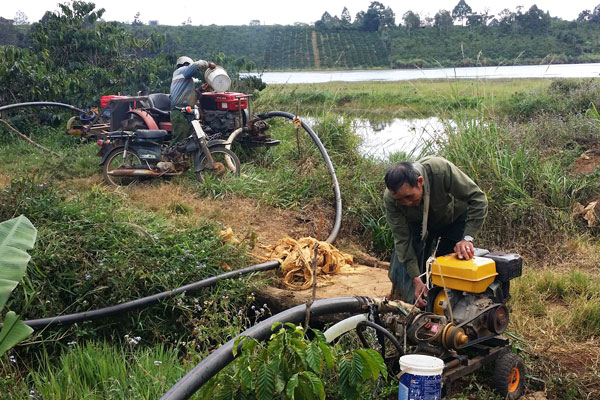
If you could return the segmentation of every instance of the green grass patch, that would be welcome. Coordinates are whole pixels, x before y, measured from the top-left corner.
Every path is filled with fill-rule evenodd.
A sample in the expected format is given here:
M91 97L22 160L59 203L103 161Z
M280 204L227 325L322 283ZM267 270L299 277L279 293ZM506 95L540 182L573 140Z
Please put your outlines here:
M596 275L579 270L573 270L564 272L546 271L542 273L531 271L527 272L521 277L513 281L511 289L512 298L511 303L512 307L517 308L520 315L542 318L551 317L561 330L581 339L588 339L596 336L600 325L600 278Z
M515 101L515 96L526 96L534 90L545 91L552 81L539 79L505 80L445 80L441 79L388 82L335 82L312 84L270 85L262 91L259 99L255 104L259 110L280 107L293 113L298 104L302 113L327 111L382 113L396 117L423 117L437 115L444 115L457 110L475 110L482 108L493 111L497 109L506 112L507 104Z
M176 381L182 377L188 367L182 365L178 348L166 348L162 345L144 347L136 344L136 337L128 337L119 344L110 344L106 342L92 342L84 343L72 342L56 359L43 351L24 379L15 379L19 373L16 363L3 362L3 376L0 380L0 387L6 399L21 399L25 398L48 399L156 399L163 395Z

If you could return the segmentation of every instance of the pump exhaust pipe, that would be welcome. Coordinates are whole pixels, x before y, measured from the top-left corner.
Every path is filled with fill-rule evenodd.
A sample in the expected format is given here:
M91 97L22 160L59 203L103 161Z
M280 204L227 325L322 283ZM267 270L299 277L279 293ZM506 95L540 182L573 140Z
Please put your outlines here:
M107 172L108 175L113 176L137 176L156 177L167 176L180 175L185 171L175 172L157 172L152 170L146 169L115 169Z

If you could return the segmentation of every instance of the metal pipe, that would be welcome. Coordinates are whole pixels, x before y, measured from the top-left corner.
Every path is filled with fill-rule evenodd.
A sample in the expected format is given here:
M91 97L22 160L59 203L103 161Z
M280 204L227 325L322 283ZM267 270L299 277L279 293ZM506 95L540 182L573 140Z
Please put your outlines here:
M81 113L85 111L74 106L62 103L54 102L27 102L25 103L20 103L12 104L0 107L0 112L12 109L19 108L27 107L42 106L47 106L67 108L67 109Z
M263 272L277 268L279 265L279 261L271 261L253 265L240 269L215 276L168 291L163 292L131 301L95 310L47 318L23 321L24 323L34 329L38 330L42 328L58 325L68 325L87 320L91 320L110 316L147 307L162 300L187 292L192 292L203 288L212 286L221 280L239 277L239 276L255 272Z
M302 304L275 315L246 330L214 351L189 372L161 397L161 400L182 400L190 397L212 377L234 360L233 347L236 340L241 336L252 338L263 341L269 338L272 333L271 327L276 322L284 323L289 322L297 324L305 319L306 305ZM364 311L364 307L370 299L362 297L343 297L318 300L313 303L310 309L311 318L325 315L345 312L354 313ZM241 343L238 343L238 350L241 350ZM241 351L236 352L238 356Z
M304 130L309 133L310 136L317 146L326 164L333 183L336 206L336 214L333 228L329 236L325 241L329 243L333 243L338 235L341 224L342 210L342 203L340 190L336 175L331 161L325 148L320 140L313 130L303 121L300 122ZM291 120L297 119L295 118L297 117L290 113L279 111L274 111L266 113L260 114L257 116L263 120L278 116L287 118Z
M116 169L111 171L107 172L108 175L113 176L142 176L159 177L167 175L168 176L178 175L182 175L185 171L175 172L163 172L165 171L157 172L152 170L144 169Z

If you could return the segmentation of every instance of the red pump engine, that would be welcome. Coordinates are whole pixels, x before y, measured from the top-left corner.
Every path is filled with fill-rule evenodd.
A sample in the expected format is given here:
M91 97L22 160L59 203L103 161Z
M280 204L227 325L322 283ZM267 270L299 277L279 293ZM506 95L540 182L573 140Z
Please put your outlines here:
M216 132L229 133L243 126L247 123L249 115L248 108L248 96L242 93L230 92L203 92L200 96L201 118L205 126L209 127L212 131Z

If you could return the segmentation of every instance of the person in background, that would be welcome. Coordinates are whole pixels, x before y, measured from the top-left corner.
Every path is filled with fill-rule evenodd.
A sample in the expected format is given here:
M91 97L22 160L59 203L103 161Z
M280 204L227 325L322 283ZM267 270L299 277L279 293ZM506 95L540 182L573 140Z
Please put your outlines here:
M485 194L466 174L448 160L438 157L427 157L413 163L405 161L391 166L385 174L386 189L383 197L387 221L392 231L394 242L394 247L388 275L392 283L392 298L397 298L420 307L426 306L427 288L421 276L424 272L427 259L437 248L436 255L444 255L455 251L457 258L467 260L474 257L473 238L480 229L486 217L488 203Z
M198 70L208 68L213 69L217 66L213 63L202 60L194 61L190 57L183 56L178 58L176 69L173 74L170 90L171 110L171 122L173 127L171 143L176 143L184 139L189 136L191 128L188 120L176 107L196 106L197 98L193 76Z

